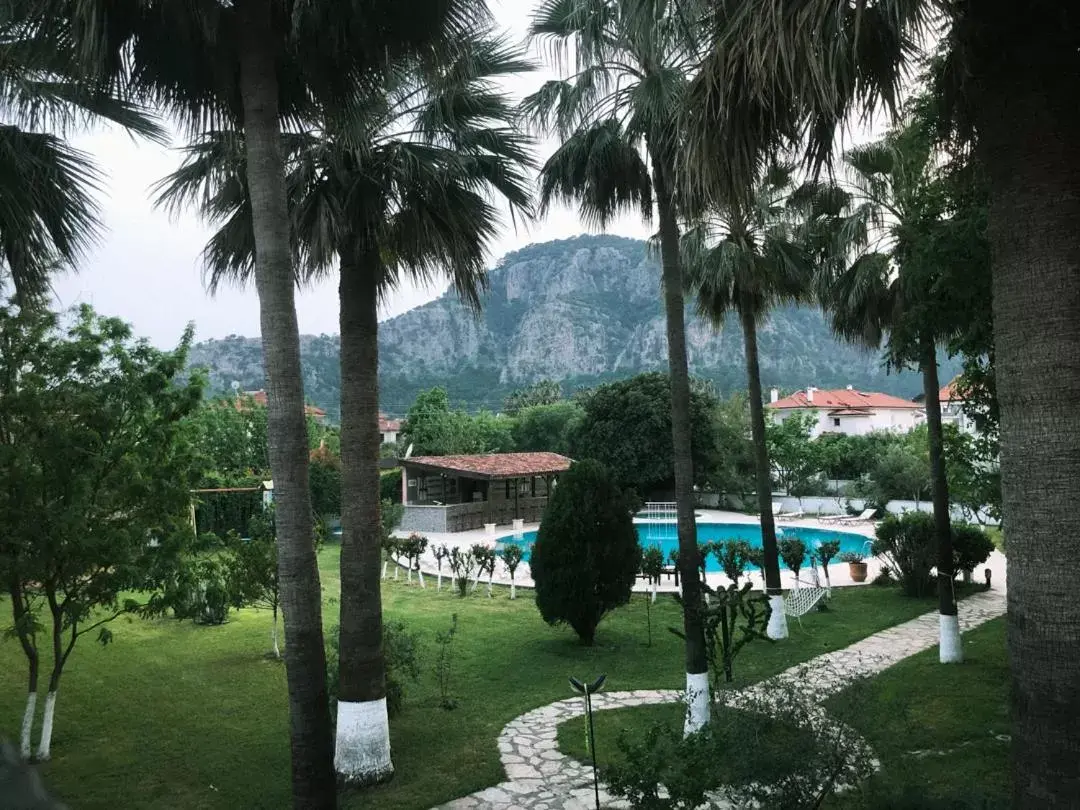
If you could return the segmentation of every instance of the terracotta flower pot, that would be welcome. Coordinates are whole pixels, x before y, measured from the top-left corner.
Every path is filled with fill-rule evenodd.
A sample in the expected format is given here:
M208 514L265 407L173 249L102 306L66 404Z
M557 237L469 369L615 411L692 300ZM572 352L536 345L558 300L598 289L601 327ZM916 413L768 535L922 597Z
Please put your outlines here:
M857 583L861 583L866 581L868 573L867 562L848 562L849 574L852 580Z

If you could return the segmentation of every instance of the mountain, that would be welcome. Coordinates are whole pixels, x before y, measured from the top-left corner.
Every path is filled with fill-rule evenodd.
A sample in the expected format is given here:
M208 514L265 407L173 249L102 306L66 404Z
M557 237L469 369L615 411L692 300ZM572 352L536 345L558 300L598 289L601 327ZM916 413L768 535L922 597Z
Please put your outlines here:
M452 292L383 323L380 328L380 399L385 412L404 414L419 390L442 384L463 407L498 409L506 395L516 388L544 378L561 380L567 390L666 367L666 332L660 297L658 265L643 241L604 235L533 244L506 255L488 275L488 290L481 314L472 313ZM759 351L763 385L787 388L853 386L911 397L921 391L921 379L914 373L886 374L880 356L835 340L822 313L817 308L788 306L775 309L759 326ZM744 345L736 316L730 316L719 331L688 310L687 344L692 374L712 381L721 393L745 387ZM234 379L246 389L263 387L259 340L234 336L198 344L192 350L191 365L209 367L212 387L226 391ZM337 336L302 336L306 396L336 418L339 381ZM947 379L958 370L958 363L945 360L940 377Z

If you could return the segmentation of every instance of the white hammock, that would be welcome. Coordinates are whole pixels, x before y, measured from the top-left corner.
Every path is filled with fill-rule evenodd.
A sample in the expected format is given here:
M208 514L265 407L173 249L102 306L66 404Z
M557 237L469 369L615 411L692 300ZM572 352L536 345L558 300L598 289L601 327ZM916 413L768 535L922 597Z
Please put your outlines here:
M784 597L785 614L797 618L801 627L801 617L815 608L828 594L826 587L808 586L789 591Z

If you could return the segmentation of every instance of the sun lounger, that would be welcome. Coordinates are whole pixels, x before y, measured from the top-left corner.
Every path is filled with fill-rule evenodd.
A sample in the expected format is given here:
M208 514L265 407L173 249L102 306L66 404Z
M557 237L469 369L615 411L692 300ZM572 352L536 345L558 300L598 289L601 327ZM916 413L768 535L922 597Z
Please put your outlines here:
M802 509L796 511L784 513L774 513L774 517L779 520L795 519L804 517L805 513Z
M873 521L873 520L876 509L872 508L864 510L861 514L854 516L841 517L836 522L845 524L852 523Z

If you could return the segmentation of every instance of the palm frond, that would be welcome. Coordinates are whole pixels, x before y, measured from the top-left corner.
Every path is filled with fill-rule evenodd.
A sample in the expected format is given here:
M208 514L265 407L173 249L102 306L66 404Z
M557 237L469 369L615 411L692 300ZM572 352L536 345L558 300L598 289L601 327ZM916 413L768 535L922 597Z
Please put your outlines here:
M652 219L652 185L649 170L637 142L625 132L619 122L608 119L576 132L556 150L540 171L540 210L545 212L554 200L570 205L577 204L583 220L603 227L621 211L637 209L646 223Z
M101 174L90 157L54 135L26 132L11 126L0 127L0 237L3 253L2 261L19 297L28 301L38 299L47 292L49 274L59 266L74 267L82 254L98 237L101 227L95 194L100 191Z

